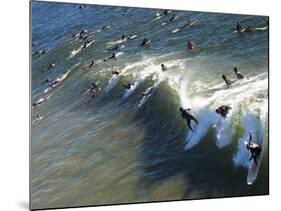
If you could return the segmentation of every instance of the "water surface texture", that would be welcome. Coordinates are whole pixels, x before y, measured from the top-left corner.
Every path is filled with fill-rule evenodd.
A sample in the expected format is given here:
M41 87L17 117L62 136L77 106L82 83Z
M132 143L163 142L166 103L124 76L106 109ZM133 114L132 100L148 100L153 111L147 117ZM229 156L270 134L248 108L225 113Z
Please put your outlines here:
M259 16L209 13L182 11L174 11L156 20L156 14L161 14L164 10L87 5L81 8L76 4L32 2L32 79L31 99L33 104L31 115L31 203L33 209L158 201L239 196L268 194L268 29L256 30L267 26L267 17ZM261 163L257 178L253 185L247 185L247 178L250 154L242 143L248 139L250 129L253 133L254 141L262 146ZM190 109L200 124L192 124L194 132L190 131L179 110L180 106ZM236 78L233 70L234 66L246 77L227 87L221 77L222 73L232 80ZM215 112L216 108L226 103L233 109L226 119L221 119ZM91 87L91 82L96 82L101 90L92 100L87 90ZM235 32L237 20L245 27L251 26L251 32ZM187 40L192 41L197 47L192 53L186 50ZM186 24L189 19L194 23L191 27L177 31L177 28ZM115 59L104 60L112 55L112 51L106 51L117 46ZM145 36L152 41L147 46L140 46ZM126 91L123 85L134 81L134 87ZM121 35L138 35L130 39L121 40ZM179 17L175 21L168 21L174 13ZM166 72L161 71L161 63L168 67ZM140 94L145 91L149 94L144 100ZM118 76L113 76L111 71L122 71ZM80 38L78 33L87 29ZM86 41L89 41L86 48L82 48Z

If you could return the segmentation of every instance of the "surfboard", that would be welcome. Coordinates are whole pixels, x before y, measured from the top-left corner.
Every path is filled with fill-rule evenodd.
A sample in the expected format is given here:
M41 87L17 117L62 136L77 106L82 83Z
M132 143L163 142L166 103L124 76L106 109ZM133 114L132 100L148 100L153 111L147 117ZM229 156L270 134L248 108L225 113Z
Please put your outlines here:
M178 33L176 32L180 31L181 28L174 28L176 29L172 30L172 33Z
M129 36L130 41L131 40L136 38L138 36L136 34L134 35Z
M263 31L268 29L268 27L258 27L254 29L257 31Z
M151 43L151 40L148 40L147 42L140 46L145 46Z
M163 17L163 15L161 15L157 16L157 17L153 19L153 21L157 20Z
M260 155L257 159L257 166L255 163L253 158L250 162L250 164L248 170L247 179L247 183L248 185L252 185L255 182L258 175L259 170L261 162L262 154L260 154ZM246 146L248 142L246 141L244 141L245 146Z
M179 28L174 28L176 29L172 30L172 33L176 33L180 31L180 30L184 28L181 27L177 27ZM189 26L189 28L197 22L197 20L196 20L192 22L191 23Z
M149 95L143 96L138 105L138 107L140 107L147 102L147 101L153 94L155 90L155 87L150 87L145 91L146 92L144 93ZM148 94L149 92L150 94Z
M40 116L40 117L33 120L32 123L33 124L34 124L39 121L43 119L43 116Z

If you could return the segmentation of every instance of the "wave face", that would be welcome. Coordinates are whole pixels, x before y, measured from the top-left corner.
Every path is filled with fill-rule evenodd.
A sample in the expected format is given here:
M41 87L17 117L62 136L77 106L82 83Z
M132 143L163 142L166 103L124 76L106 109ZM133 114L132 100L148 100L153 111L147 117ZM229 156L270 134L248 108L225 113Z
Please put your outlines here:
M33 53L40 49L49 48L49 53L32 59L32 102L42 102L32 109L32 158L31 162L32 174L32 207L37 208L93 205L181 199L189 199L259 194L268 194L268 32L264 31L238 34L232 32L238 19L243 25L261 26L266 17L254 16L175 11L179 17L176 21L162 25L168 18L164 17L154 21L156 10L132 8L127 9L128 15L122 15L124 8L103 6L87 6L80 10L77 5L32 2L32 41L39 44L31 48ZM257 180L250 189L246 182L249 154L246 150L243 142L248 139L248 131L253 130L254 140L263 146L261 167ZM193 133L189 130L179 111L180 106L191 109L193 114L198 120L198 126L192 122ZM233 66L245 75L245 79L240 80L228 87L221 80L222 73L234 80ZM88 39L95 40L84 48L81 41L72 39L72 34L87 29ZM221 119L215 112L216 108L224 104L230 105L232 110L226 119ZM90 87L92 81L97 82L102 91L92 101L87 91ZM185 24L188 18L195 22L192 28L171 33L174 29ZM103 60L111 56L112 51L104 49L113 48L117 43L121 46L115 59ZM186 39L196 43L197 49L191 53L186 51ZM51 80L64 79L52 87L47 83L42 83L49 76ZM140 47L141 42L146 35L152 41L149 45ZM120 40L123 33L138 35L125 41ZM123 85L133 81L134 86L125 92ZM167 67L168 71L162 72L160 66L163 62ZM57 63L54 68L47 70L50 63ZM101 30L103 25L111 25L111 27ZM119 75L112 75L112 71L119 71ZM141 95L142 91L148 94L145 98ZM36 120L37 113L42 117ZM90 67L92 61L96 62Z

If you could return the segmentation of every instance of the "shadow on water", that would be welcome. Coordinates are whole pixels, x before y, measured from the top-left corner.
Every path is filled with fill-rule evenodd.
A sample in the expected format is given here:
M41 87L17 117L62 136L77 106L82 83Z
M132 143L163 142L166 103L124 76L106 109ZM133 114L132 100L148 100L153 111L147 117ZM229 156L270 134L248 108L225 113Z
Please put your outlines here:
M259 194L268 194L268 175L261 172L268 172L262 168L258 180L253 186L246 185L247 169L240 167L235 167L232 160L233 155L237 150L237 134L233 136L232 144L224 148L220 149L216 146L215 131L210 129L201 142L192 149L184 151L185 142L186 126L178 111L179 103L179 99L173 99L174 93L164 89L160 90L158 89L155 94L151 99L141 110L135 118L143 120L140 123L146 132L141 149L141 160L143 167L143 174L139 182L140 187L150 190L156 189L167 182L177 177L183 178L184 187L173 187L180 189L177 193L181 193L178 199L189 199L218 197L237 196ZM173 190L163 188L168 192ZM167 200L176 198L172 196ZM266 158L262 162L267 163ZM160 197L160 200L166 200ZM155 106L156 104L162 106Z

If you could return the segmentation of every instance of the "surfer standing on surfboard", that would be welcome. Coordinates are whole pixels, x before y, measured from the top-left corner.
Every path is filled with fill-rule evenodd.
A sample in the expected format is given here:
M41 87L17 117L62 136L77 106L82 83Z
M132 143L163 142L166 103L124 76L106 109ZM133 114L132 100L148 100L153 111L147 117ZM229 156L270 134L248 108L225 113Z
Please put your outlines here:
M193 132L193 130L191 126L191 120L195 121L197 125L198 123L198 122L196 118L190 114L190 110L192 109L189 108L187 109L183 109L181 106L179 109L180 113L181 112L183 120L184 119L186 119L187 123L188 126L191 131Z
M250 159L249 160L249 161L253 159L254 159L255 164L258 165L257 163L257 159L260 154L262 150L261 146L258 144L252 142L252 133L253 132L249 131L249 140L247 144L246 145L246 149L250 151L251 155Z

